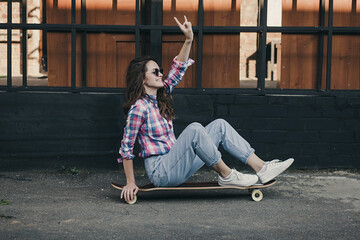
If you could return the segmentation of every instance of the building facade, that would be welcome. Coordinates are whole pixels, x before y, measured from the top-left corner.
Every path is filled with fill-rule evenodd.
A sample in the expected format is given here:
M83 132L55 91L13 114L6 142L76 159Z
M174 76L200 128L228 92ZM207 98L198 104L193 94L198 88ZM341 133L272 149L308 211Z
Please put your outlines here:
M0 103L1 165L10 166L20 162L24 166L34 162L28 159L47 159L47 164L52 165L65 161L81 163L83 159L93 159L95 165L103 164L111 167L121 141L124 116L121 109L124 102L124 75L128 62L137 55L153 55L165 70L170 67L171 61L182 45L183 37L173 21L173 15L182 20L184 14L192 23L195 36L191 56L197 62L190 68L174 94L174 103L177 114L175 128L177 136L190 122L197 121L204 125L217 118L225 118L250 142L265 159L295 157L297 167L360 167L360 2L356 0L245 0L223 1L208 0L158 1L143 0L139 1L49 0L0 1ZM238 164L224 153L233 164Z

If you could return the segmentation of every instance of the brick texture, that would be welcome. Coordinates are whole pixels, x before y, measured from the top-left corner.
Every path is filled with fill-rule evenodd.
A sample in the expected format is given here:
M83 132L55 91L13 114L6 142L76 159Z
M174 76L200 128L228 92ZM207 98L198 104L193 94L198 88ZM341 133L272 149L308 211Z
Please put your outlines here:
M265 160L282 159L292 157L296 159L293 167L310 168L342 167L360 168L360 105L357 97L285 96L253 96L230 94L225 95L207 94L179 94L175 92L173 97L176 116L174 123L175 134L178 136L189 123L198 122L204 125L218 118L226 119L255 149L257 154ZM86 165L116 167L115 160L122 136L124 117L122 110L124 96L120 94L20 93L4 92L0 94L0 167L19 166L28 166L37 163L41 166L58 166L66 161L77 166ZM223 151L223 159L232 167L243 168L245 167L228 154ZM143 161L136 158L135 165L142 167Z
M330 97L316 96L248 96L232 94L225 95L211 95L213 111L208 108L207 112L212 116L200 122L205 125L210 121L217 118L222 118L226 120L241 134L245 137L256 150L257 154L267 160L277 158L285 158L292 157L296 158L295 166L307 168L318 167L360 167L360 134L359 97L347 96ZM232 157L224 153L224 157L234 166L238 164ZM191 121L181 120L182 126L176 124L175 126L182 128ZM176 110L188 108L182 103ZM190 94L187 99L187 104L192 103Z

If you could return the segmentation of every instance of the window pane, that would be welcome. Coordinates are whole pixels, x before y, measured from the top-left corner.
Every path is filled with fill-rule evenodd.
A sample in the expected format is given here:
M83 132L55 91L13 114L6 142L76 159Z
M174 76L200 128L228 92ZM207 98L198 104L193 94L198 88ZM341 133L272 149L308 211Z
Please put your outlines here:
M281 33L268 33L267 36L266 54L265 83L265 88L280 88L281 70L281 53L282 55L281 49L282 51L281 45L282 47L281 38Z
M49 86L60 86L62 87L67 86L71 86L71 33L47 33L47 53L48 83Z
M0 86L6 86L7 84L7 30L5 29L0 29ZM7 2L0 2L0 23L7 23Z
M359 27L360 25L360 1L350 0L334 0L333 3L333 26L344 26Z
M136 0L100 0L102 1L96 0L86 0L86 18L87 24L112 25L135 25L135 18Z
M281 34L281 42L279 45L276 40L277 45L277 56L275 61L281 66L281 73L278 67L276 68L281 74L277 76L274 71L274 80L280 81L276 86L281 88L302 89L316 89L319 69L318 64L319 40L319 36L307 34ZM271 51L267 50L267 60L271 59ZM269 68L269 60L268 62L268 70Z
M0 23L7 23L7 2L0 2Z
M319 18L319 0L296 0L298 1L290 0L282 0L282 26L319 26L320 23ZM272 7L270 1L269 2L270 10ZM270 23L269 27L274 23ZM277 0L271 0L275 2Z
M239 58L240 46L240 35L222 35L204 35L203 42L203 55L202 78L202 88L240 88L239 74L240 56Z
M162 61L161 66L164 70L164 75L167 76L174 58L176 56L177 56L184 42L184 35L162 35ZM195 59L195 64L188 68L185 75L182 80L177 87L180 88L196 88L197 86L196 65L197 67L196 59L198 38L195 35L190 54L190 58Z
M104 0L100 1L96 0L86 0L86 24L113 25L135 25L135 9L136 1L122 0L112 1L114 0ZM71 0L56 1L46 0L46 6L47 22L50 23L67 24L71 24ZM76 23L81 24L81 0L76 0Z
M118 87L122 88L126 86L125 79L125 72L130 62L135 56L135 35L131 34L108 34L103 33L99 34L87 34L86 74L86 87Z
M0 86L6 86L7 84L7 30L3 29L0 29Z
M332 46L332 52L331 85L331 89L360 89L360 59L359 55L360 51L360 36L356 35L349 35L345 36L333 35Z
M20 2L18 2L12 1L12 23L20 23L21 19L20 10Z
M20 45L21 39L21 31L19 30L12 30L12 45L11 43L12 49L12 85L15 86L22 86L22 62L21 43Z
M43 2L42 0L35 0L31 1L27 1L27 23L36 24L43 23L43 22L42 18L44 9Z
M240 79L240 88L257 88L257 74L256 70L257 60L257 51L258 53L257 44L257 33L240 33L240 73L239 71L240 76L239 81Z
M48 81L46 67L46 55L47 51L46 40L46 36L44 36L43 32L39 30L28 30L27 51L27 86L48 86Z
M256 68L257 62L257 33L241 33L234 35L204 35L203 50L202 82L202 88L257 88L257 72Z
M77 33L76 42L76 86L79 87L125 87L125 72L129 63L135 56L135 35L129 34L108 34L104 33L98 34L92 34L88 33L86 36L86 55L83 56L86 58L86 85L83 84L82 59L82 35ZM49 86L71 86L71 34L67 33L48 33L47 42L47 55Z
M56 1L52 0L46 0L46 14L47 20L46 18L47 23L52 24L70 24L71 22L71 0L61 0ZM81 2L80 0L76 0L76 23L80 24L81 22Z
M173 17L177 17L181 23L184 21L184 14L187 18L189 22L190 21L194 27L195 26L198 25L198 1L190 0L164 0L163 3L163 25L168 26L172 26L177 25L173 18Z
M266 47L266 53L265 84L265 88L280 88L281 72L281 38L281 33L268 33L266 38L267 42Z
M274 26L278 27L282 26L282 0L268 0L267 19L267 25L270 26Z
M241 0L236 0L236 2L236 3L232 4L232 5L236 4L236 8L238 8L239 3L240 5L240 25L243 26L258 26L259 18L259 9L258 0L245 0L239 1ZM235 2L235 1L231 1L234 2Z
M240 26L240 7L241 1L239 0L229 1L207 0L203 0L204 12L204 26ZM244 24L254 24L250 22L254 15L257 19L257 1L253 1L245 0L242 5L246 8L244 20ZM246 2L250 3L247 5L243 4ZM258 24L256 21L254 25Z

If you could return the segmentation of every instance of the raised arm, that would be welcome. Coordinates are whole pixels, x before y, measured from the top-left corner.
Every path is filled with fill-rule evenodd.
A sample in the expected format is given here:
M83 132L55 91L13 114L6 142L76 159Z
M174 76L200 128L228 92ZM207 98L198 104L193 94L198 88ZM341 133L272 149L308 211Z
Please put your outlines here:
M187 61L189 57L189 54L190 52L193 39L192 23L187 20L186 16L184 16L185 21L182 25L179 21L175 16L174 18L180 29L183 33L185 36L185 41L178 55L177 60L183 62Z

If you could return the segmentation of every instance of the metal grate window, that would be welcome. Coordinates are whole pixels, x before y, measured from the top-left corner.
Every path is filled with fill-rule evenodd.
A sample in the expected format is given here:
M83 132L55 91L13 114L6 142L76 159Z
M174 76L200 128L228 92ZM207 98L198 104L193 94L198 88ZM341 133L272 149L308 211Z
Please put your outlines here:
M170 14L176 12L180 1L152 1L148 0L122 1L109 1L110 14L118 14L114 23L97 17L96 7L91 7L94 1L86 0L78 1L74 0L62 1L38 0L40 8L33 7L29 9L28 0L0 0L1 8L7 18L0 20L0 44L6 45L6 52L0 56L6 66L6 73L0 74L0 91L56 91L79 92L124 92L124 84L117 82L100 84L95 80L106 76L97 75L90 71L98 66L88 60L95 54L99 61L106 62L101 68L105 67L104 72L112 72L107 81L112 81L113 76L119 79L127 63L122 56L134 57L147 54L152 55L160 64L172 45L181 45L178 36L182 34L175 24L163 24L169 14L163 10L168 6ZM257 24L252 25L221 23L209 24L209 20L215 17L208 17L208 0L187 1L194 5L196 19L192 19L195 37L193 55L196 61L190 80L179 87L178 92L205 93L224 93L229 92L263 94L267 93L292 94L340 94L344 92L358 94L360 89L359 74L354 83L342 83L343 79L336 79L346 73L333 63L334 56L342 52L354 54L353 59L360 59L359 42L360 36L359 15L358 2L354 0L349 2L351 8L349 13L336 14L334 7L338 8L340 2L335 0L318 0L315 15L319 24L308 24L304 22L284 26L277 23L276 15L280 15L286 4L292 7L287 14L300 14L300 10L296 9L301 1L283 0L257 0ZM238 45L245 44L239 36L249 39L254 39L253 47L257 51L253 54L249 53L243 60L232 61L230 49L224 55L224 61L231 59L221 67L233 64L244 67L236 70L234 85L228 84L225 79L229 71L220 67L208 75L204 75L213 60L210 56L209 42L222 38L226 40L233 41ZM62 72L64 81L60 83L50 75L51 68L57 67L49 64L49 60L56 58L61 62L67 61L67 72ZM296 64L314 66L311 79L304 73L298 73L299 77L308 82L297 82L290 77L296 72ZM50 74L36 79L38 84L34 84L29 69L32 59L38 59L41 72ZM41 56L31 57L33 50L29 48L29 42L33 39L39 39ZM285 53L294 50L291 39L302 38L304 47L298 49L289 59ZM306 55L308 50L317 53L310 61L296 62L295 56ZM234 16L239 19L244 16L236 15L241 1L219 1L236 10ZM348 17L355 21L355 25L343 25L339 19ZM116 52L107 48L107 41L110 37L114 39ZM48 43L58 38L63 38L63 44L53 45L51 52ZM48 19L57 19L57 13L65 19L48 23ZM19 63L14 61L14 53L20 51ZM14 73L14 65L20 65L19 75ZM282 70L290 60L292 64L288 71ZM285 80L279 83L273 80L280 79L280 72ZM226 51L226 44L219 42L220 48ZM289 44L285 46L284 41L275 36L286 38ZM251 87L246 87L247 81L256 84ZM61 58L61 54L66 52L70 56ZM110 56L117 60L117 65L112 62ZM238 78L244 87L239 87L237 82ZM103 45L98 41L99 37L104 40ZM214 12L220 7L214 4ZM55 14L52 7L60 10ZM283 55L283 66L279 62ZM215 80L208 79L211 74ZM360 62L355 61L352 67ZM237 75L240 70L243 75ZM122 11L120 6L125 6ZM241 81L242 76L246 81ZM223 15L218 18L227 17Z

